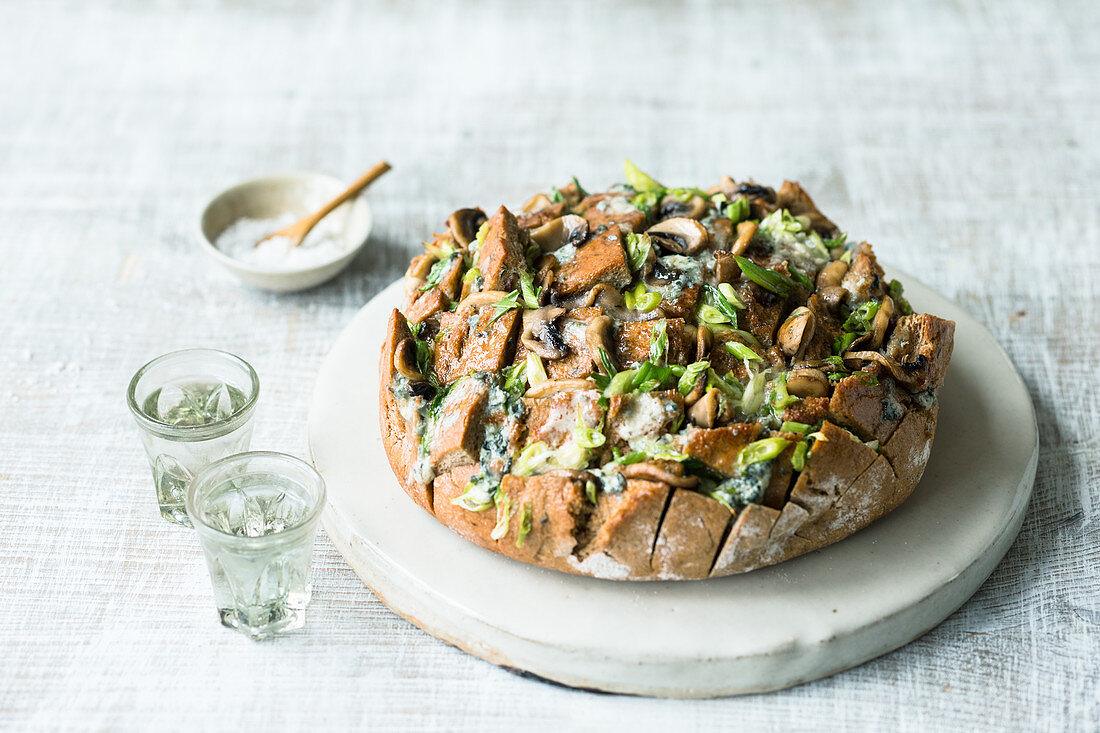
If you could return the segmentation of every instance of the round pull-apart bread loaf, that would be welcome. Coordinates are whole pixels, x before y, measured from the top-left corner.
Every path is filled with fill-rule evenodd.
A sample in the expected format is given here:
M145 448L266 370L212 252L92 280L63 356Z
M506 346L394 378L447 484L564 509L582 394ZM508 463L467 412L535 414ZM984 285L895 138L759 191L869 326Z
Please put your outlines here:
M627 162L625 183L591 194L576 181L535 196L515 213L501 206L491 217L478 208L459 210L407 270L405 307L392 313L381 357L381 432L395 477L414 501L463 538L514 559L566 572L611 579L694 579L738 573L773 564L842 539L892 510L911 495L929 458L937 414L937 396L950 360L955 323L912 311L898 281L887 281L868 243L847 240L797 183L787 181L778 189L724 178L710 189L665 187Z

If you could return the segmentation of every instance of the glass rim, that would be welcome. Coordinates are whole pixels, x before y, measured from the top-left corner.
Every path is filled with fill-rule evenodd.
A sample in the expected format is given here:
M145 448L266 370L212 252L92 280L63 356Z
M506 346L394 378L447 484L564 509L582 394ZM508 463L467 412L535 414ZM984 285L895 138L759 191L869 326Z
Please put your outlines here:
M293 455L274 451L248 451L227 456L204 466L190 482L185 494L185 509L196 531L221 540L230 540L254 547L286 541L311 530L316 524L327 498L327 488L323 477L311 464ZM298 522L275 533L252 537L228 533L206 522L197 509L196 498L199 488L204 484L213 480L226 467L236 463L244 463L257 458L287 464L305 472L309 481L317 486L316 498L308 510ZM231 477L253 474L262 472L247 470Z
M185 437L195 440L223 432L233 432L225 429L229 426L236 430L236 423L243 422L254 407L260 394L260 384L257 372L247 361L233 353L218 349L206 347L195 347L169 352L153 358L138 369L131 379L127 389L127 405L139 424L154 433L175 437ZM146 414L137 403L136 392L140 380L153 367L167 360L184 356L189 354L195 355L202 354L224 357L243 366L249 377L251 389L244 404L230 415L225 418L201 425L171 425L155 419Z

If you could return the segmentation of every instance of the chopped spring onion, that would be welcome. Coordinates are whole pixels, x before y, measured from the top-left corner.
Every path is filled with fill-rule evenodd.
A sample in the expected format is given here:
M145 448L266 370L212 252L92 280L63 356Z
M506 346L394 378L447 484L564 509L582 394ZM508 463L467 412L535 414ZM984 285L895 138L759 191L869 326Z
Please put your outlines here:
M772 404L778 409L781 410L794 403L800 401L799 397L790 395L787 389L787 374L783 372L774 382L774 388Z
M497 522L490 534L491 539L498 540L504 537L508 531L511 509L511 500L510 496L502 491L498 491L495 500L497 508Z
M609 354L603 347L599 347L598 352L600 363L608 376L613 376L617 373Z
M451 499L451 503L471 511L483 511L494 505L494 493L497 489L496 485L491 484L482 476L476 476L466 486L463 494Z
M753 415L757 413L762 405L765 397L763 388L766 380L764 372L758 372L752 376L747 384L741 397L741 411L747 415Z
M597 486L595 481L591 480L587 480L585 486L585 495L592 504L597 504Z
M628 258L630 267L633 272L637 272L641 270L645 263L650 253L652 247L652 243L648 234L627 233L626 241Z
M742 310L746 308L745 304L741 300L738 295L732 284L723 282L717 286L720 293L725 300L733 307Z
M876 300L872 300L864 303L855 308L844 322L842 326L843 330L847 332L853 332L861 334L868 332L877 313L881 305L881 301Z
M649 191L636 194L631 201L631 205L635 208L643 212L648 216L653 209L657 207L660 197L660 191Z
M812 293L815 289L814 282L809 277L793 267L789 267L792 278L799 283L802 287Z
M729 219L735 224L748 218L750 214L750 204L747 197L741 196L736 199L725 206L723 213L724 217Z
M517 547L522 547L532 527L532 512L531 505L525 503L522 511L516 544Z
M492 324L509 311L520 307L519 290L513 290L491 306L496 312L489 323Z
M889 286L889 295L894 301L902 315L910 315L913 311L911 304L903 297L903 288L902 283L895 279L890 281Z
M458 254L452 250L452 252L442 259L437 260L433 265L429 272L424 285L419 288L420 291L427 291L439 285L451 265L458 256Z
M642 171L630 160L626 158L623 165L623 170L626 182L629 185L637 192L662 191L665 187L660 183L647 174Z
M781 424L780 431L783 432L804 434L813 426L804 423L793 421L786 421Z
M634 369L629 369L621 371L614 375L604 393L604 395L609 397L618 394L622 394L630 391L630 389L638 370Z
M649 356L651 361L659 363L666 357L668 347L667 320L662 318L655 322L652 329L652 338Z
M785 275L776 271L762 267L744 257L735 255L735 259L745 276L762 287L778 295L785 297L795 290L800 287L796 281Z
M860 334L852 333L845 333L834 340L833 347L833 351L835 355L841 355L845 353Z
M791 459L791 463L794 470L801 471L804 469L806 460L806 454L808 450L808 443L805 441L801 441L796 446Z
M525 367L525 374L528 382L532 387L544 381L549 378L548 377L540 357L535 352L528 352Z
M539 308L539 297L541 293L541 288L536 287L533 283L532 276L527 272L520 273L520 288L525 308L533 310Z
M745 389L738 383L734 383L717 374L712 368L707 370L708 377L707 384L707 388L716 387L729 397L736 400L741 400Z
M744 448L738 456L737 461L738 470L743 470L748 466L759 462L773 459L777 456L789 445L790 441L776 436L755 441Z
M732 354L738 358L750 361L756 361L763 362L763 358L747 346L738 342L731 341L724 343L725 348Z
M681 395L686 396L694 389L702 374L706 372L710 366L710 362L704 360L695 362L687 366L677 385L677 390Z
M463 279L463 283L471 283L475 281L481 274L479 268L471 268L464 274Z
M593 449L602 446L606 441L606 437L602 431L602 422L600 428L590 428L586 426L582 418L581 408L578 404L576 415L576 425L573 431L573 436L577 444L586 449Z
M512 472L520 476L531 476L550 463L553 453L545 442L539 441L525 447L516 459L512 467Z
M504 378L502 387L506 392L513 393L523 390L526 383L526 362L519 362L508 367L503 370L503 376Z
M708 324L718 324L729 323L730 318L714 307L706 304L701 304L698 310L698 316L700 320Z
M655 292L648 292L641 296L634 299L634 309L641 312L649 312L655 309L660 303L662 299L661 293Z

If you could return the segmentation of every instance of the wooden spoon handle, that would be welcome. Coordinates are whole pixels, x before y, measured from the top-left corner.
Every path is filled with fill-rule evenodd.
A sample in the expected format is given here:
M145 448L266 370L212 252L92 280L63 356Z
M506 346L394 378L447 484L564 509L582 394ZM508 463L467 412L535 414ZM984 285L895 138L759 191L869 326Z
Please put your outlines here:
M390 170L390 165L384 161L380 161L356 180L344 191L323 206L316 212L301 221L309 221L309 229L343 203L356 195L378 178Z

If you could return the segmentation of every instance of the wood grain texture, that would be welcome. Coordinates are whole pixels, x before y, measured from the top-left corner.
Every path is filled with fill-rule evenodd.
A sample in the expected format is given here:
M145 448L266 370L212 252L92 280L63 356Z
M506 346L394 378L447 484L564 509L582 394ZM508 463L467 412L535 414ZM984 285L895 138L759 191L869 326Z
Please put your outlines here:
M1100 350L1094 325L1100 314L1100 91L1100 7L1095 2L905 3L850 1L739 4L712 2L405 3L403 2L0 3L0 314L9 334L0 344L0 441L0 725L14 729L87 728L373 727L436 730L758 728L1092 730L1100 717L1100 391L1090 387ZM148 357L189 345L217 346L242 355L258 369L263 385L254 446L302 454L312 378L328 346L362 303L399 275L420 242L460 205L514 203L573 174L599 185L615 179L624 155L669 183L700 184L726 173L776 183L797 178L841 227L874 243L878 254L963 304L1005 344L1034 396L1043 443L1034 500L1019 540L980 592L939 628L899 651L829 679L770 696L691 703L612 697L568 690L517 677L441 644L390 613L355 577L323 536L318 543L314 600L305 632L258 645L217 625L201 552L190 532L165 524L155 512L151 480L122 393L128 378ZM370 191L376 221L372 243L344 277L305 294L276 296L245 290L202 258L194 242L200 208L220 187L272 170L313 169L351 179L382 156L395 168Z

